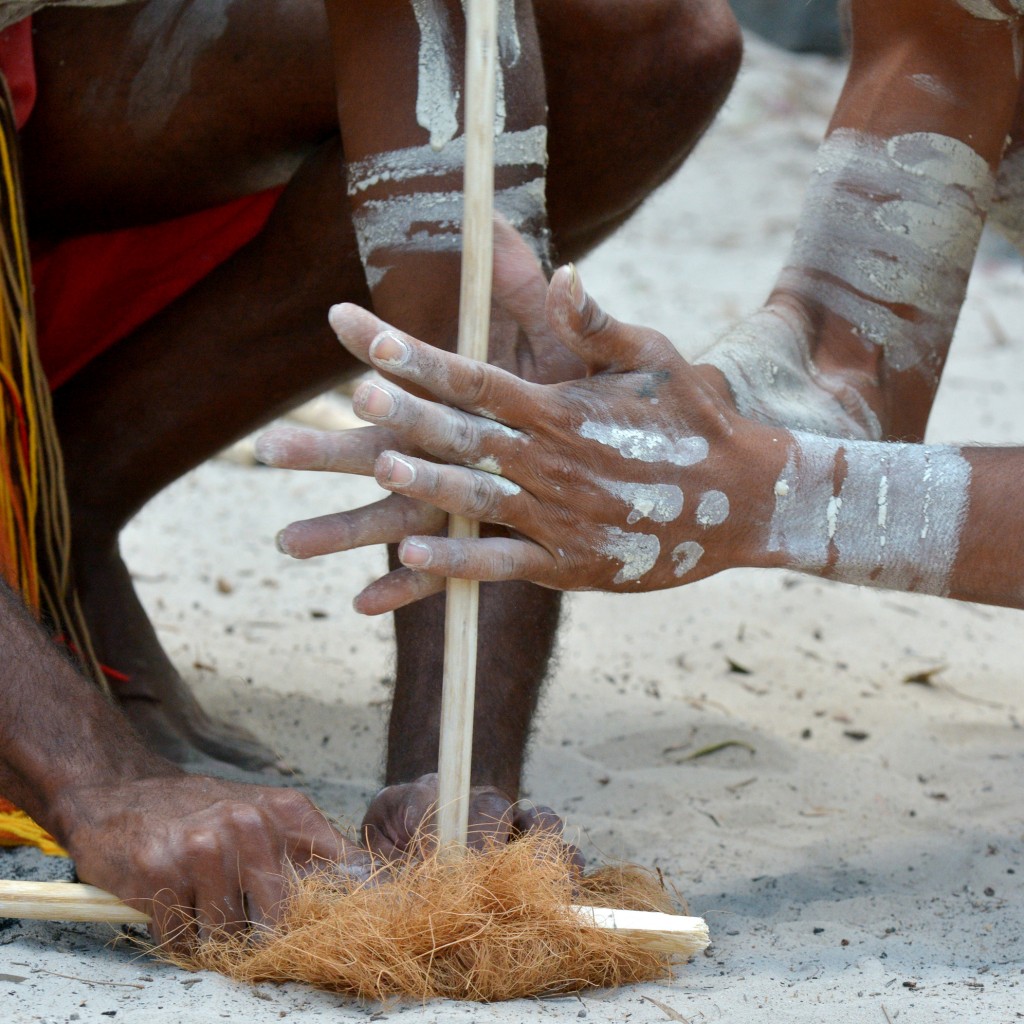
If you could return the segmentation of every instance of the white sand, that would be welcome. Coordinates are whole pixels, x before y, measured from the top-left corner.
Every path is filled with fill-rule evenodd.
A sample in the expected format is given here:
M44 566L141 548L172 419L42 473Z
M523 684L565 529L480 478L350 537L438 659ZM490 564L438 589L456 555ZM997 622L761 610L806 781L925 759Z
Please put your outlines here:
M626 859L657 866L709 922L715 944L708 954L680 971L676 983L489 1007L448 1003L370 1008L295 986L248 989L212 976L191 976L104 945L111 930L100 926L12 925L0 931L0 989L12 1021L179 1021L402 1018L411 1022L588 1020L606 1022L690 1021L1007 1022L1024 1018L1024 741L1019 676L1020 613L829 585L794 575L736 571L684 589L642 597L574 596L530 759L526 790L563 811L592 860ZM156 500L127 532L125 550L165 644L206 705L272 739L326 809L356 820L378 784L391 659L388 621L361 621L349 608L350 597L384 564L379 553L296 564L274 552L272 534L289 520L370 500L376 488L363 482L246 468L221 460L201 468ZM690 353L762 299L785 252L805 179L842 75L836 66L751 45L735 97L688 167L612 242L582 268L589 288L617 316L659 326ZM931 431L931 440L1021 441L1024 427L1024 296L1019 265L989 255L979 262ZM0 854L3 873L62 869L31 854ZM746 743L686 763L685 754L721 740ZM905 682L908 675L940 667L930 686Z

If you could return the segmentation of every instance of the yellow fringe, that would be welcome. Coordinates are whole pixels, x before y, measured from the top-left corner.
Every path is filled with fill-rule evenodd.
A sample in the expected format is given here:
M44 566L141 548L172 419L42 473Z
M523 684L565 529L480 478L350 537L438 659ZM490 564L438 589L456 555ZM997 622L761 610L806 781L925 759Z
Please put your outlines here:
M49 387L38 359L29 249L21 197L18 144L12 106L6 83L0 74L0 574L38 616L47 618L104 692L108 689L92 650L71 581L69 515L63 484L63 464L53 419ZM0 846L32 844L49 854L67 856L52 837L29 817L0 798Z
M9 847L27 845L37 846L45 855L67 857L68 853L49 833L30 818L25 812L16 809L8 811L0 811L0 847Z

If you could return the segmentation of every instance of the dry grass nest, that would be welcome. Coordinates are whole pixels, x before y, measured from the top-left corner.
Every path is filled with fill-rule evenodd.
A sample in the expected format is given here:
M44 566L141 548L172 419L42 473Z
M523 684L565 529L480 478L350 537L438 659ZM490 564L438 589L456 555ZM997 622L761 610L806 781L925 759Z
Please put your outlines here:
M241 981L298 981L370 1001L401 997L494 1001L598 987L610 987L669 977L675 958L641 949L616 932L584 926L572 908L573 903L637 910L673 911L672 902L652 873L633 866L604 868L583 879L573 876L558 838L539 833L451 861L434 856L382 869L366 883L324 870L297 882L274 930L219 938L196 946L185 956L168 954L166 958L187 969L215 971Z

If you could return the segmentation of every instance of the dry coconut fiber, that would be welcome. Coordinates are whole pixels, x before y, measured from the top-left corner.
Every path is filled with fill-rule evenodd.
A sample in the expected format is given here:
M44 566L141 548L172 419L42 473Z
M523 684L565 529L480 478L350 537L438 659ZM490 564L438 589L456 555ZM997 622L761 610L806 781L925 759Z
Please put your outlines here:
M575 873L557 836L541 833L448 860L434 855L381 869L366 883L325 871L297 881L277 926L246 935L222 936L197 944L184 956L156 949L154 954L190 970L212 970L243 982L298 981L370 1001L398 997L494 1001L598 987L611 987L668 977L682 957L650 952L615 931L585 926L572 904L593 904L624 909L672 912L671 902L657 878L638 867L607 867L584 879ZM692 954L705 947L706 940L695 939Z

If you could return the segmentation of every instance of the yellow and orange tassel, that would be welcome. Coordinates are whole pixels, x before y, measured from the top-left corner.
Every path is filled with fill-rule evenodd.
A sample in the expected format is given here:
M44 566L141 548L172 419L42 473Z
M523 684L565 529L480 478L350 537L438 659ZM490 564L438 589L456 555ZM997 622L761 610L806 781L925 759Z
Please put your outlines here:
M38 358L28 241L21 196L18 146L11 99L0 75L0 320L0 574L34 612L64 635L84 667L105 690L106 686L95 660L71 584L69 515L63 484L63 463L53 419L49 388ZM0 796L0 845L34 844L47 853L64 854L51 835Z

